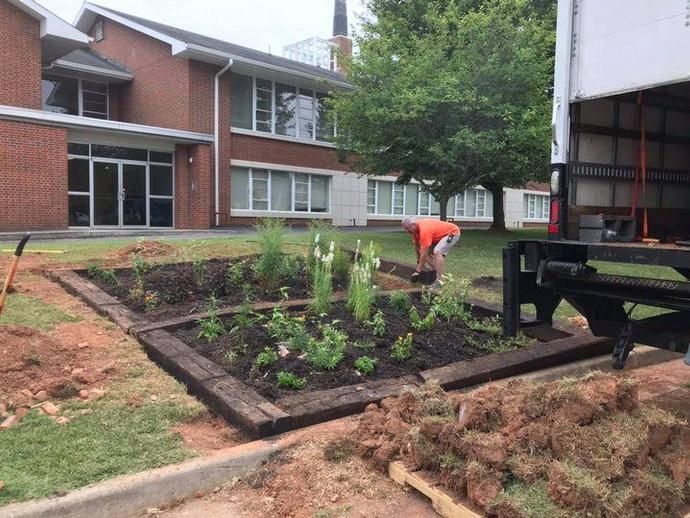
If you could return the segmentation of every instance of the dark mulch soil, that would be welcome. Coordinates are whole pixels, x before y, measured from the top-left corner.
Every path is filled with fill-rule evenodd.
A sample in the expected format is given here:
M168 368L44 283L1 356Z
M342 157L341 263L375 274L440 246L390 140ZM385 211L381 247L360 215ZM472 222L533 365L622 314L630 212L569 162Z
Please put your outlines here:
M251 289L250 302L269 301L279 301L282 297L279 288L268 290L260 286L252 269L256 256L228 260L223 258L206 261L204 281L200 286L195 279L192 263L175 263L155 265L145 275L145 291L158 292L159 306L147 312L143 300L130 301L129 293L135 282L133 269L114 269L120 284L114 285L103 281L99 278L90 278L85 270L79 273L89 279L105 292L117 298L129 308L137 313L146 314L149 319L160 320L181 316L205 310L209 298L212 294L218 298L221 307L237 305L243 303L246 295L242 285L247 284ZM308 296L305 273L290 279L285 279L280 285L289 288L288 294L291 299L304 298ZM243 281L238 285L231 285L227 279L228 265L243 262Z
M176 330L175 335L204 356L224 367L228 373L243 381L269 399L273 400L296 392L280 389L276 383L276 374L281 371L288 371L308 379L303 391L326 389L355 384L371 380L394 378L485 355L487 351L465 344L465 338L471 334L478 338L490 338L486 335L472 331L463 324L438 321L431 331L415 333L411 358L405 361L394 360L390 355L390 351L397 338L411 332L408 314L401 315L388 306L385 300L380 300L380 308L385 314L386 330L384 337L375 337L360 323L356 321L342 303L335 304L330 314L322 319L321 323L328 323L338 320L337 327L347 332L349 341L343 362L334 371L314 372L306 361L297 357L302 353L293 352L270 367L259 372L252 369L255 358L267 345L277 348L276 340L270 337L264 325L256 325L238 336L224 336L211 343L198 338L199 327ZM360 375L354 368L355 359L364 355L375 358L378 363L373 373L367 376ZM246 345L246 353L229 364L225 354L230 350L237 350L241 344ZM351 343L368 341L375 344L374 350L364 350L354 347ZM413 300L423 318L427 313L427 309L416 296ZM309 321L308 328L313 336L319 336L316 322ZM293 317L305 314L304 312L292 312ZM225 321L226 328L232 328L231 321Z

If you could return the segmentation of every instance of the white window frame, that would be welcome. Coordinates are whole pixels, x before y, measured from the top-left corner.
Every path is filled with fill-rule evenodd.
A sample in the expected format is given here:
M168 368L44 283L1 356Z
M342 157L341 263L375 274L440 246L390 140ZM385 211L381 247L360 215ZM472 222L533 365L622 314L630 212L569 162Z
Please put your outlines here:
M296 96L295 105L296 135L292 136L277 134L275 126L276 118L276 105L275 101L276 81L265 79L251 75L252 81L252 131L262 135L271 135L291 140L312 141L323 144L329 144L329 140L322 140L317 138L317 94L328 95L328 93L308 88L303 88L296 85L294 83L280 82L281 84L295 88ZM270 117L271 132L257 129L257 80L264 80L271 84L271 110ZM301 91L311 95L312 99L312 136L301 136L299 109L299 96ZM333 125L333 137L337 137L337 117ZM241 134L242 128L231 128Z
M399 184L397 182L393 182L393 187L391 205L391 214L397 216L404 216L405 211L406 193L405 185ZM402 196L401 205L396 206L396 190L399 195L402 190ZM396 212L396 208L400 208L401 212Z
M76 78L71 78L66 76L50 74L60 78L69 79L77 79L78 116L96 119L99 120L110 120L110 83L100 83L97 81L87 81L93 83L104 84L106 87L106 93L91 91L93 90L84 89L83 84L84 79ZM84 103L83 94L84 92L93 93L100 95L105 95L106 99L106 118L102 119L97 117L92 117L84 115L84 108L83 110ZM44 80L43 75L40 80ZM89 112L93 114L97 112Z
M550 196L545 194L525 193L524 192L523 201L527 210L523 210L523 216L526 221L537 221L544 222L549 221L550 215ZM537 217L537 204L542 203L542 217Z
M326 215L331 213L332 193L332 179L331 175L323 175L290 171L274 170L257 167L250 167L246 168L248 176L247 205L248 209L236 209L231 207L231 211L269 213L274 212L278 213ZM272 206L272 188L273 172L280 173L286 173L290 175L291 187L291 197L290 210L274 210ZM328 179L327 195L328 199L328 203L325 212L313 211L312 204L312 182L314 176L322 176ZM255 169L268 174L267 179L267 200L255 200L258 201L267 201L267 209L254 208L254 196L253 189ZM296 177L299 173L308 176L307 189L307 211L296 210L296 183L298 183Z
M472 219L485 219L491 217L486 214L488 213L487 192L485 189L477 188L472 188L464 190L463 193L455 195L455 203L454 214L455 218ZM474 196L474 214L468 214L468 205L467 201L469 196Z
M367 180L367 214L377 215L378 188L378 180ZM373 183L373 189L374 195L373 206L369 204L369 199L368 197L370 189L369 183ZM370 211L370 207L373 207L373 210Z
M422 188L418 188L418 199L417 208L418 206L417 212L419 216L430 216L431 212L431 194L425 190L424 192ZM422 211L422 205L421 201L422 199L422 195L427 195L427 202L425 206L426 211L424 214Z

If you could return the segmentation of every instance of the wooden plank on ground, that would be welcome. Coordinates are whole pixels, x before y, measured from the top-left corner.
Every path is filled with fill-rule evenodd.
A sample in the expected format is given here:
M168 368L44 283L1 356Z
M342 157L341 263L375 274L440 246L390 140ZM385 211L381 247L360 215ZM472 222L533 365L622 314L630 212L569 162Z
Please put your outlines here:
M138 340L144 345L144 348L150 358L160 366L168 371L172 371L172 365L171 360L176 356L183 354L187 354L194 351L190 347L164 330L156 330L147 333L143 333L137 336Z
M404 376L404 377L382 380L372 381L360 384L319 391L313 391L293 396L284 397L276 401L276 405L292 416L292 427L301 427L341 417L362 411L369 404L378 402L387 397L397 396L406 390L413 390L419 386L419 379L415 376Z
M497 353L465 361L458 362L434 369L423 371L419 374L425 381L435 380L445 389L457 389L550 367L609 353L613 350L613 340L604 338L596 338L590 335L576 335L551 342L541 343L534 346L501 353Z
M68 293L78 296L94 309L98 310L100 306L107 305L119 304L118 300L103 291L90 281L81 277L73 271L61 270L51 272L50 277L57 281Z
M400 462L394 462L389 464L389 468L388 472L391 479L400 485L412 487L430 499L434 510L441 516L445 518L480 518L483 516L478 514L452 496L430 475L426 475L422 472L413 472L409 470Z

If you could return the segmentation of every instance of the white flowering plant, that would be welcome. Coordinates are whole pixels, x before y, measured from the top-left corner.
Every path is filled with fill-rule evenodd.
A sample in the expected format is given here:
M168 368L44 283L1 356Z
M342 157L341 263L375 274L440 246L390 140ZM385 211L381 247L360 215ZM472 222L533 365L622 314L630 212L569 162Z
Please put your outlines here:
M311 269L311 294L313 301L310 306L313 311L319 314L327 314L330 309L332 301L331 300L333 288L332 284L333 278L332 271L332 267L334 256L335 244L332 240L328 246L327 251L323 251L320 241L320 235L317 233L314 240L313 247L313 266Z
M375 298L374 273L381 265L375 245L371 242L360 251L361 243L358 239L354 261L351 272L348 292L347 305L357 321L364 322L370 318Z

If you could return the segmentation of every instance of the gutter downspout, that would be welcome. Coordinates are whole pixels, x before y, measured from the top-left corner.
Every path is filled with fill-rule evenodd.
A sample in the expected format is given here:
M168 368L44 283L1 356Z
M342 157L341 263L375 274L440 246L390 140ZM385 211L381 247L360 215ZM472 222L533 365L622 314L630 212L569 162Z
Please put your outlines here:
M215 220L215 226L219 227L219 206L220 202L219 189L219 178L220 166L219 162L220 156L219 144L220 140L220 120L219 122L220 113L219 98L220 78L226 71L232 67L233 63L233 59L228 59L228 63L215 75L214 82L214 157L215 203L215 208L214 212Z

